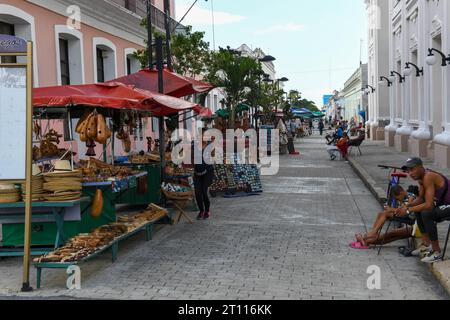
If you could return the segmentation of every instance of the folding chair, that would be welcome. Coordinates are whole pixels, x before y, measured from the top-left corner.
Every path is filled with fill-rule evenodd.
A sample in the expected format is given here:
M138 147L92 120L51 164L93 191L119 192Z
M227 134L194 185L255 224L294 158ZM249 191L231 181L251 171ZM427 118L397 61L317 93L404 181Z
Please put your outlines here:
M349 146L349 155L353 154L352 153L353 148L357 148L357 149L359 152L360 156L362 156L361 146L364 141L364 139L360 139L358 140L354 139L355 143L354 144Z
M408 217L395 217L390 219L389 218L389 223L385 233L387 234L391 228L393 223L404 224L411 226L411 227L415 225L416 220L413 220ZM386 243L381 243L379 246L378 251L378 255L380 255L382 249L385 244ZM412 239L411 243L409 238L408 241L408 247L412 249L414 242ZM380 237L382 232L382 228L378 234L378 240Z

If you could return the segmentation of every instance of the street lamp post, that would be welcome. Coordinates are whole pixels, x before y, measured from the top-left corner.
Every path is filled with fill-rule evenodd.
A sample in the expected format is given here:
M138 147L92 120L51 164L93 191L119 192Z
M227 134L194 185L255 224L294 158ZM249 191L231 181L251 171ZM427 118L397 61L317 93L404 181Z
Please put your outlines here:
M254 115L255 123L255 129L257 133L257 160L259 164L260 158L260 154L259 150L260 146L259 127L258 125L259 111L259 106L256 106L257 110L255 117ZM276 59L275 57L268 55L258 59L259 64L261 71L262 69L262 63L267 63L275 61ZM259 75L259 99L257 100L261 100L262 95L261 90L261 76L265 77L262 81L265 81L270 76L263 73Z

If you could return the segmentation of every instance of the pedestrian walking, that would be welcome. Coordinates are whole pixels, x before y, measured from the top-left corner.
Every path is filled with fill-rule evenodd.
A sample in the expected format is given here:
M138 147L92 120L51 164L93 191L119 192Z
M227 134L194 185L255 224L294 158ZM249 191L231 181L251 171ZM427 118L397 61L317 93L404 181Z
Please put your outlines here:
M205 155L205 150L208 145L208 142L203 141L201 151L199 150L202 154L200 163L195 163L194 168L194 183L195 193L197 205L200 211L197 220L206 220L211 218L211 214L210 207L211 203L208 195L209 189L213 181L214 175L214 168L212 164L211 157L213 155Z
M325 125L322 119L319 121L319 123L318 128L320 132L320 135L323 136L323 132L325 127Z

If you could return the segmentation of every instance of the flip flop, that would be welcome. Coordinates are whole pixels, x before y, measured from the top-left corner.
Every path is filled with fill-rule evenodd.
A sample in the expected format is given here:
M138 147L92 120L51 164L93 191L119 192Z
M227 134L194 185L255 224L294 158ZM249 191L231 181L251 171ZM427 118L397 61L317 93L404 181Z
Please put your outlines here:
M359 250L367 250L371 248L367 246L365 246L359 242L355 242L350 245L351 247L351 248Z

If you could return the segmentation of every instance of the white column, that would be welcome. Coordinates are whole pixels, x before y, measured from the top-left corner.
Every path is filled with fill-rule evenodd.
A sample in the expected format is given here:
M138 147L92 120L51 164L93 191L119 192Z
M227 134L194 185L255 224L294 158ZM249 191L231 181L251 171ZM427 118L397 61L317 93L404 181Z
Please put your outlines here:
M444 67L443 76L443 125L445 129L443 133L436 136L434 140L438 143L443 145L450 146L450 111L449 113L450 105L450 92L449 88L450 82L450 66L446 66L448 67ZM442 47L444 54L448 55L450 52L450 32L448 31L450 27L449 24L450 16L449 18L450 4L448 0L443 2L444 13L443 17L442 38ZM438 60L440 63L440 56L438 56Z
M411 86L411 80L407 76L403 84L403 120L402 127L397 130L397 134L402 135L410 135L412 132L412 128L409 123L410 121L410 104L411 96L410 98ZM402 29L401 33L402 39L402 64L400 73L403 75L404 65L410 59L409 38L408 29L407 10L406 6L407 0L402 0Z
M398 127L395 121L396 115L396 96L397 80L392 81L392 86L388 87L389 93L389 101L390 107L389 105L390 115L390 124L384 129L387 131L397 131ZM393 9L391 4L389 7L389 72L395 69L394 54L395 49L394 46L393 21L392 20L392 11ZM390 73L385 76L390 79Z
M419 1L419 13L418 20L419 18L418 27L419 31L418 54L418 63L419 67L424 67L424 75L419 80L419 86L418 90L419 98L419 129L413 132L412 136L417 139L422 140L427 140L431 139L431 133L429 129L429 120L430 98L430 68L426 63L427 50L428 46L427 45L429 36L428 31L428 6L426 1ZM414 71L412 75L414 75Z

